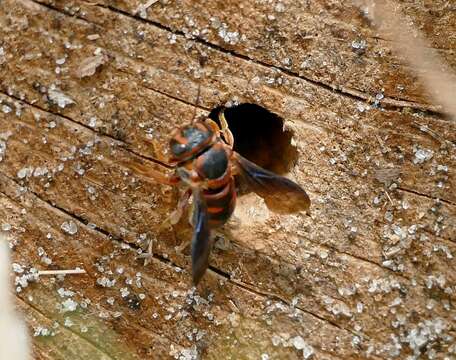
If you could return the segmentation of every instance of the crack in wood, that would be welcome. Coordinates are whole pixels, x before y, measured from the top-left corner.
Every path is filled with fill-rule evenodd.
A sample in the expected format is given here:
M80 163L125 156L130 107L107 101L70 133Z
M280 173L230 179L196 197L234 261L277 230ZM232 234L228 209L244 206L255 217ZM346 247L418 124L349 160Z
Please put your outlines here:
M303 80L315 86L344 97L359 101L374 102L374 95L365 94L361 91L344 87L340 87L329 84L307 77L301 75L297 73L279 66L273 65L226 48L208 41L199 37L195 37L191 40L220 52L258 65L269 69L273 69L281 72L291 77ZM447 120L447 115L438 110L436 106L419 103L401 99L396 99L392 97L384 97L381 102L382 108L390 110L401 110L406 108L422 112L427 115L435 116L442 120ZM175 30L156 21L142 18L138 15L134 15L110 5L96 4L90 3L89 5L99 7L111 11L115 13L156 27L164 31L177 35L185 37L185 33L180 30ZM27 0L47 8L48 10L57 12L64 15L76 18L90 24L100 27L98 24L91 22L76 14L72 14L46 3L43 3L38 0Z
M192 103L185 100L186 99L179 98L170 94L157 89L146 85L147 84L140 83L139 86L144 87L144 88L161 95L174 100L183 104L191 106L208 112L208 114L211 110L212 109L204 107L202 104ZM119 67L118 71L125 74L129 76L136 75L138 75L130 72L129 72Z
M446 199L432 196L424 193L419 192L415 190L409 189L402 187L399 186L398 189L404 192L405 192L417 195L418 196L424 197L435 201L441 201L441 202L451 206L456 206L456 203Z
M170 169L169 165L159 160L149 156L143 154L138 152L131 148L131 144L128 143L110 134L105 132L97 131L87 125L72 118L66 115L57 112L53 112L49 109L31 103L21 99L14 95L10 95L0 90L0 94L11 98L22 104L25 104L36 109L46 113L54 115L69 121L72 123L82 127L98 136L105 137L111 140L118 142L118 146L135 156L147 161L153 162L153 163L164 167Z
M89 21L82 17L77 15L77 13L73 14L64 10L62 10L46 2L43 2L39 0L21 0L24 1L29 1L39 6L41 6L49 10L50 11L54 11L61 14L62 15L69 16L77 19L84 23L92 26L96 26L96 27L101 29L103 28L99 25L95 23Z
M358 90L344 87L339 87L310 78L301 75L297 73L279 66L273 65L266 62L262 61L223 47L217 44L212 43L200 37L194 37L192 40L210 48L243 60L254 63L261 66L279 71L291 77L304 80L315 86L348 98L359 101L361 100L373 103L373 95L366 94ZM397 99L390 97L384 97L381 102L384 108L392 110L400 110L407 108L424 112L426 114L436 116L441 119L447 119L447 116L432 105L421 104L401 99ZM145 23L152 25L165 31L170 32L176 35L185 36L184 32L180 30L175 30L156 21L142 18L138 15L134 15L110 5L95 4L97 6L136 20Z

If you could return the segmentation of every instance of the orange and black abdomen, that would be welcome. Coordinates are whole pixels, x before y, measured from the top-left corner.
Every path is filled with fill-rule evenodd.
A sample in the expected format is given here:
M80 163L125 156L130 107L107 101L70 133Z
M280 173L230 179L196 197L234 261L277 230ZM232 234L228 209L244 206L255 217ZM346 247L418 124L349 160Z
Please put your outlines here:
M229 182L221 189L211 190L206 190L202 193L207 205L207 209L209 220L209 224L210 228L216 228L221 226L226 223L234 211L236 199L236 193L235 189L234 178L230 178Z
M230 218L235 206L236 194L234 180L231 174L229 158L230 154L221 142L217 142L197 158L194 163L194 168L200 177L206 181L209 188L203 191L203 196L206 202L210 228L214 228L222 225Z

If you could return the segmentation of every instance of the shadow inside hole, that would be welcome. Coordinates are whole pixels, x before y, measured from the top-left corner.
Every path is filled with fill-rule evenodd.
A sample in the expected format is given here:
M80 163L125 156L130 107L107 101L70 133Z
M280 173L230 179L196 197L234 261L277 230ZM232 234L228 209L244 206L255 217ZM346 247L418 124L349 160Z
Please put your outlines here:
M279 174L283 174L289 171L296 161L298 156L297 148L291 144L293 133L289 130L283 130L283 120L263 107L253 104L242 104L224 110L226 119L234 138L234 150L251 161L264 168ZM212 110L208 116L219 124L218 115L224 107L219 107Z

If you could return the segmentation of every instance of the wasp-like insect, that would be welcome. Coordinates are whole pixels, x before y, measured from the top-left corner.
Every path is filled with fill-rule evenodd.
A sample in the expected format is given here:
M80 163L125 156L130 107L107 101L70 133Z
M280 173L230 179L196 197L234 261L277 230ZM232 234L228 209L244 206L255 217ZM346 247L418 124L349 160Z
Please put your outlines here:
M249 188L264 199L267 206L274 211L282 213L291 213L301 211L309 212L310 200L307 194L299 185L292 181L260 167L233 151L234 140L222 110L219 114L220 128L217 123L210 119L194 121L190 124L177 129L171 134L170 147L171 157L169 164L174 168L174 172L168 176L158 174L154 171L137 166L133 167L144 175L154 178L159 182L171 185L183 184L186 188L184 195L180 199L176 209L170 216L164 224L176 224L179 220L192 195L193 197L193 218L192 223L194 230L191 245L192 269L193 282L195 286L199 283L208 267L212 241L210 235L211 230L220 227L226 223L235 209L236 197L235 176L239 177Z

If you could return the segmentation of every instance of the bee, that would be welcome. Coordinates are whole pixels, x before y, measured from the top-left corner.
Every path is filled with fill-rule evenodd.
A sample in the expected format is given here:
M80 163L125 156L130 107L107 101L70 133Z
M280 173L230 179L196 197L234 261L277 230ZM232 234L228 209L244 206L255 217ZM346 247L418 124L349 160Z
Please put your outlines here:
M146 176L162 183L175 186L184 185L185 191L179 201L176 208L161 226L177 224L192 196L193 198L193 210L192 214L193 236L191 242L192 276L193 284L197 286L209 266L209 258L212 246L211 231L224 225L229 219L235 209L237 193L234 178L238 178L251 190L264 199L267 206L272 210L279 213L292 213L302 211L309 212L310 202L309 197L302 187L290 180L260 167L233 150L234 140L222 109L218 115L220 126L212 119L196 120L173 131L169 143L169 148L171 155L169 165L175 170L168 176L146 168L134 165L135 170Z

